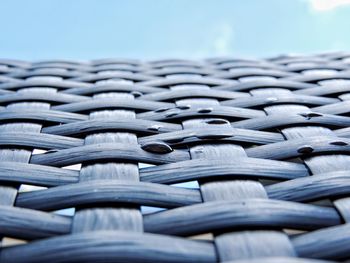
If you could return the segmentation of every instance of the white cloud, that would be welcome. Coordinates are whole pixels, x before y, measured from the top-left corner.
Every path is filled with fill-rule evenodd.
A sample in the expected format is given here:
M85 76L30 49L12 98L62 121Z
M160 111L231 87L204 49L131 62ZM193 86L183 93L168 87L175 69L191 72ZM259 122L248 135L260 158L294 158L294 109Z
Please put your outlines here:
M329 11L343 6L350 5L350 0L308 0L309 4L313 11L317 11L320 12L325 11Z

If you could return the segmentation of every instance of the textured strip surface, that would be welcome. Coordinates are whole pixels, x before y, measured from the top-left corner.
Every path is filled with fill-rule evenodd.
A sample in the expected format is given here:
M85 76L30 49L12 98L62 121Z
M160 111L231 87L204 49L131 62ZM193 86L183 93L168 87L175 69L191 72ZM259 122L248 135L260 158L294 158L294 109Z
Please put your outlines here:
M82 62L72 61L58 61L26 62L0 59L0 262L300 262L311 263L350 260L350 53L339 52L305 56L283 56L261 60L226 58L216 58L199 61L175 59L147 61L108 59Z

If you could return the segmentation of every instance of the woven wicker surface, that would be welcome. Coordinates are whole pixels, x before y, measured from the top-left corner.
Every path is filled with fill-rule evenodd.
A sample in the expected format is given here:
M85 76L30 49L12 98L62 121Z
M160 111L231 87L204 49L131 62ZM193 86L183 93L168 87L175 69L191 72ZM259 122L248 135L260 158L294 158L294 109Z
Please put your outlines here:
M57 61L28 62L7 60L0 60L0 231L1 239L0 262L229 262L319 262L323 260L342 260L350 258L350 124L350 53L329 53L310 56L285 56L262 60L245 59L167 60L146 62L133 60Z

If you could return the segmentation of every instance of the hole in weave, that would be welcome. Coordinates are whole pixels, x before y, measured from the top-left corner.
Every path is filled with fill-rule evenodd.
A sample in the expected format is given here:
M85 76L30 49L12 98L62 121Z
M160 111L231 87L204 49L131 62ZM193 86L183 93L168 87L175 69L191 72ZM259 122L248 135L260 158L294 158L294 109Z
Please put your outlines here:
M157 207L145 206L141 206L141 213L144 215L155 213L157 212L166 210L167 209Z
M214 235L211 233L206 233L204 234L197 235L193 236L190 236L189 239L196 240L211 241L215 240L214 239Z
M67 166L62 167L62 169L74 170L78 171L82 170L81 169L82 164L81 163L79 164L75 164Z
M199 186L198 181L188 181L190 182L185 182L181 183L171 184L171 186L178 187L186 188L195 189L199 189Z
M339 116L350 117L350 111L348 110L344 110L344 112L340 112L335 115Z
M0 242L0 247L7 247L19 245L27 243L27 241L25 240L12 238L10 237L3 237L1 243Z
M139 162L138 165L139 169L150 167L156 166L154 164L144 163Z
M265 179L259 179L258 181L264 186L273 185L273 184L281 182L281 180Z
M24 192L29 192L41 190L47 189L47 187L38 186L25 184L21 184L19 190L17 191L21 193Z
M287 234L288 236L293 237L298 236L298 235L306 233L307 231L296 229L291 229L287 228L289 229L285 228L287 229L283 229L283 232Z
M74 216L75 212L75 208L67 208L65 209L57 210L52 213L65 216Z
M213 119L211 120L207 120L206 123L209 124L221 125L225 124L229 124L229 122L223 119Z
M37 149L33 149L32 154L33 155L39 154L43 154L47 152L47 150Z
M320 200L316 200L308 202L310 204L311 204L319 206L334 207L334 206L333 202L329 199L318 199Z
M349 144L343 141L334 141L329 143L332 145L341 146L345 146Z
M296 163L300 164L304 164L304 162L300 157L296 157L294 158L289 158L284 160L284 161Z
M214 110L211 108L200 108L202 109L198 109L197 112L198 113L202 114L206 114L211 112Z

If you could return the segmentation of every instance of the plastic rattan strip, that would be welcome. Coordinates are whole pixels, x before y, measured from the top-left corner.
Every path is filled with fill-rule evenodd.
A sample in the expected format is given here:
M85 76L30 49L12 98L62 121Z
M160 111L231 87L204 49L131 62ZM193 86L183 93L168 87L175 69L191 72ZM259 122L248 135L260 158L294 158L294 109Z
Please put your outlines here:
M109 59L85 61L56 60L33 62L0 59L0 262L292 262L326 262L350 259L350 53L337 52L305 56L282 56L266 59L215 58L198 61L175 59L148 61Z

